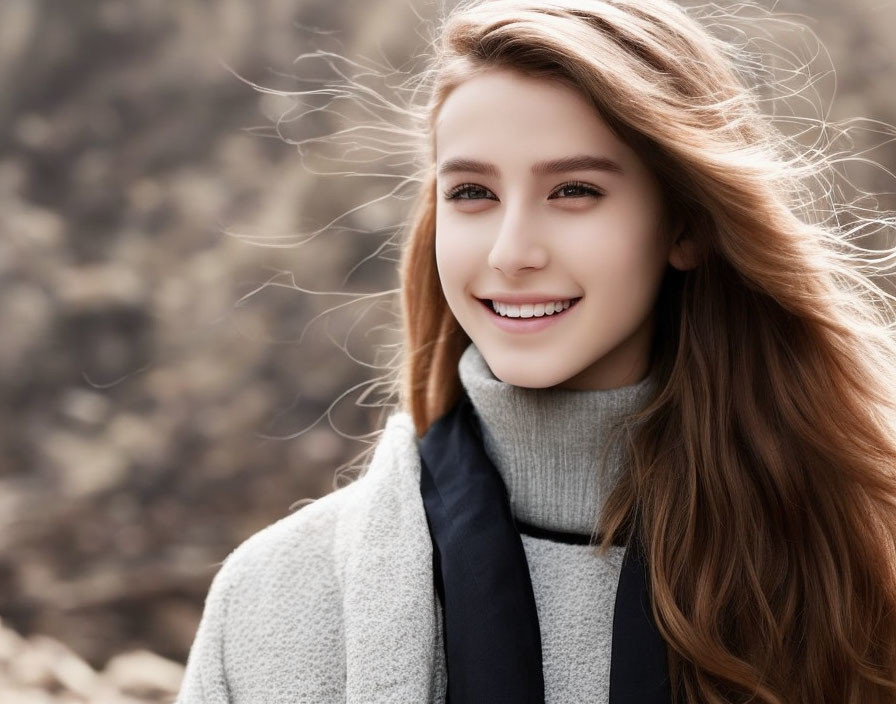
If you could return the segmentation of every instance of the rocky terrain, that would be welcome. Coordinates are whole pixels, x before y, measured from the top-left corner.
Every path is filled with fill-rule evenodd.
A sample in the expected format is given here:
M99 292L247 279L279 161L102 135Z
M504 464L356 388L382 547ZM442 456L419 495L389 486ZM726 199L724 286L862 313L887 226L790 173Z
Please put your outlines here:
M88 702L99 704L160 704L173 702L183 677L183 665L141 648L111 657L99 673L58 639L40 635L24 638L0 622L0 700L5 704L79 703Z

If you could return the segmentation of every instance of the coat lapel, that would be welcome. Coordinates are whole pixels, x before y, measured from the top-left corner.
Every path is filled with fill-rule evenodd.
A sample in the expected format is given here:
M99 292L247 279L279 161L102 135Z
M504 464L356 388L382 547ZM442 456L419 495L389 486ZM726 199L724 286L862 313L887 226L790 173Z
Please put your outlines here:
M343 613L345 660L345 692L304 692L303 701L340 702L347 704L396 704L442 702L444 694L443 656L437 649L440 615L434 589L432 566L432 546L419 493L419 460L413 423L408 413L390 415L367 472L346 490L354 492L341 511L334 541L337 569L335 575L321 575L320 579L331 584L331 590L319 597L340 599ZM299 672L308 666L305 662L296 664Z

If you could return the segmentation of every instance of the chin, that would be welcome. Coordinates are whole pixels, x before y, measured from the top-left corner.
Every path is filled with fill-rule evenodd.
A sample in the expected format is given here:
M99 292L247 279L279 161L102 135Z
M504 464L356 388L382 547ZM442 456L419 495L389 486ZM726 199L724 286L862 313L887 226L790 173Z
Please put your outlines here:
M564 382L567 377L553 373L547 369L536 370L521 368L511 362L507 365L510 369L502 369L499 365L494 365L485 357L493 374L502 382L520 387L537 389L552 387Z

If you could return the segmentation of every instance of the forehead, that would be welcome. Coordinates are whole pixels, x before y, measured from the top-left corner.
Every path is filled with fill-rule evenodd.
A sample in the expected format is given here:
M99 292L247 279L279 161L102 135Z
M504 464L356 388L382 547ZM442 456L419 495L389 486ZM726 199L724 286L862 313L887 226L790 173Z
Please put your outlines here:
M630 154L625 144L619 140L587 98L564 84L527 76L507 70L495 70L478 75L457 86L446 98L434 122L434 138L438 159L488 153L510 157L525 157L526 163L538 158L584 152L599 152L614 160L625 160Z

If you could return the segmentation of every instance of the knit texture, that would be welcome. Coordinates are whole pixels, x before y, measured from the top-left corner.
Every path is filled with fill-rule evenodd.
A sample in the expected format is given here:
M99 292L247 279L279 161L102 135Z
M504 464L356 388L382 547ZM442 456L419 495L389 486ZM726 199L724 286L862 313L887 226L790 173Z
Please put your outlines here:
M649 376L634 384L606 390L576 391L556 388L536 389L515 386L496 379L477 347L472 342L462 354L458 367L459 377L482 423L486 451L501 474L509 493L512 510L517 518L540 527L588 535L592 532L607 494L617 480L621 467L623 444L620 437L608 444L611 427L624 416L642 408L655 390L653 378ZM597 464L606 443L609 451L605 464Z
M176 704L342 704L444 704L446 687L441 611L434 591L431 542L420 492L420 459L412 417L403 411L390 415L366 472L356 481L325 496L254 534L229 554L212 581ZM565 392L519 389L496 380L473 345L460 360L459 373L483 425L487 452L509 488L514 515L546 529L589 533L607 481L618 468L605 466L596 478L592 453L610 415L634 408L646 398L647 384L600 392ZM597 557L592 548L523 535L541 629L547 704L607 703L613 606L624 549L614 547L606 558Z

